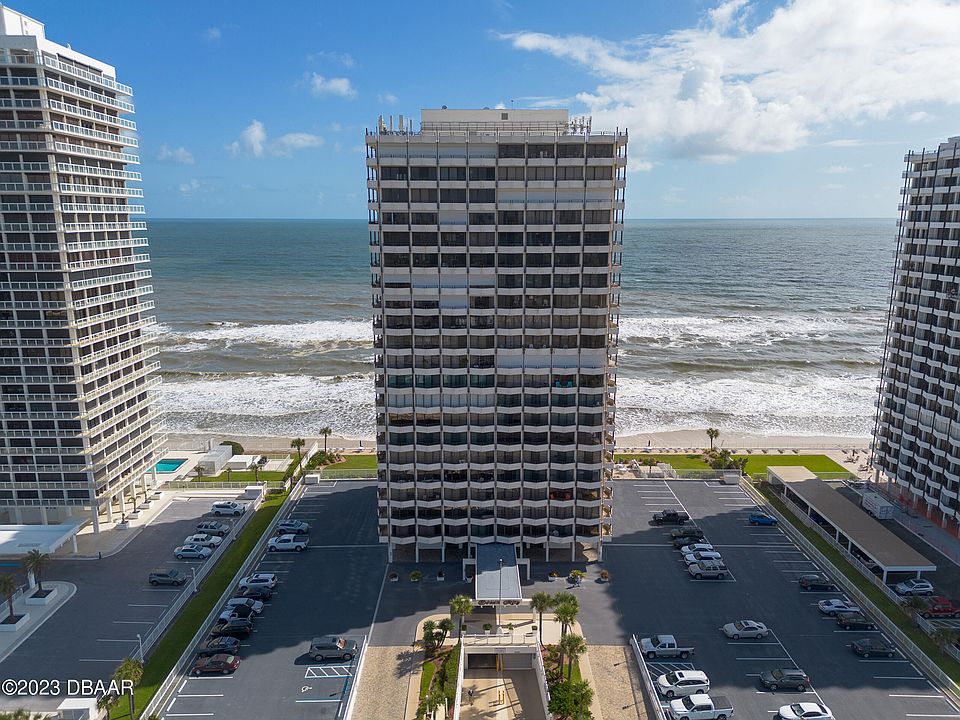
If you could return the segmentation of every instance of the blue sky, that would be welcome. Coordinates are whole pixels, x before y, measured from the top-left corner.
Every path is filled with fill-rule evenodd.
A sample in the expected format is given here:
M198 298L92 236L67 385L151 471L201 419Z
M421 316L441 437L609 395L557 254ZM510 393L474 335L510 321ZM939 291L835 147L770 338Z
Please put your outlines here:
M382 114L418 115L420 107L567 106L576 114L593 114L595 127L626 126L631 132L627 218L742 217L895 217L903 154L959 134L960 48L954 29L960 26L960 6L953 0L801 0L786 4L771 2L528 2L497 0L462 2L286 2L270 5L239 0L118 4L96 0L73 3L25 0L11 6L45 23L48 37L117 66L119 79L134 86L146 202L149 217L260 217L365 218L363 132Z

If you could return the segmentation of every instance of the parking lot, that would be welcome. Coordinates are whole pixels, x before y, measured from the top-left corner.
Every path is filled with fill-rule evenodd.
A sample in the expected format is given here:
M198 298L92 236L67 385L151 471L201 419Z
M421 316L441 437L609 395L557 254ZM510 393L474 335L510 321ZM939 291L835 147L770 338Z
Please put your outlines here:
M604 548L604 563L612 578L608 584L586 583L576 591L581 598L581 623L590 644L628 644L631 633L641 637L659 633L675 634L679 643L697 648L687 662L652 662L650 669L654 677L671 669L699 669L710 677L713 693L729 697L739 717L758 718L772 716L780 706L795 702L818 701L830 707L837 718L867 720L878 718L960 718L960 713L900 651L894 658L859 659L848 646L855 639L883 635L878 631L842 630L815 606L820 599L844 596L838 592L800 592L797 577L821 570L776 527L752 527L746 519L757 506L738 486L696 481L629 481L616 483L615 537ZM695 580L687 573L679 551L672 549L669 528L650 525L652 512L668 507L686 510L706 534L705 540L718 548L733 576L723 581ZM764 690L757 679L762 671L777 668L802 668L811 677L812 685L805 693ZM727 639L719 627L738 618L764 622L772 631L765 639ZM559 589L540 582L523 592Z
M288 516L311 524L309 547L304 552L267 553L258 560L254 571L275 573L280 581L272 598L266 602L262 613L254 622L254 634L241 642L241 664L233 675L192 677L181 681L173 695L165 701L160 717L249 718L273 717L294 718L336 718L348 690L355 681L361 656L349 662L314 662L306 655L311 638L321 635L337 635L362 642L369 634L385 579L386 547L378 543L376 518L377 506L375 482L333 482L309 486Z
M180 594L191 591L190 583L178 589L170 586L151 587L146 580L149 572L157 568L176 568L191 576L191 566L199 566L203 561L177 561L172 550L191 534L216 497L175 499L118 554L99 560L51 560L45 574L48 579L68 581L77 585L77 593L49 618L24 642L0 664L0 677L19 679L58 679L64 682L69 679L109 679L119 662L138 648L138 635L145 637ZM57 705L63 697L30 703L38 709ZM17 706L3 698L0 702L1 707Z

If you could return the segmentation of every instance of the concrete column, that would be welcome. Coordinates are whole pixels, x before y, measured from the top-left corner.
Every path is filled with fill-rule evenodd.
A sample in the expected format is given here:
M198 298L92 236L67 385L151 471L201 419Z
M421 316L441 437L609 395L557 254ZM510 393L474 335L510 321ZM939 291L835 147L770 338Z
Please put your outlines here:
M549 563L550 557L550 550L549 539L548 541L545 545L545 561Z
M575 538L571 543L571 557L570 559L573 563L576 559L576 543Z
M113 513L113 506L114 496L110 495L107 500L107 522L111 524L114 520Z
M94 502L91 513L92 517L92 522L93 530L95 535L99 535L100 530L99 513L99 507L98 503Z
M393 543L390 539L387 546L388 552L388 563L392 563L394 554Z
M33 572L28 572L27 576L28 584L28 589L33 589L36 585L36 581Z
M13 518L14 520L14 524L22 524L23 522L21 507L19 506L13 506L12 511Z
M442 543L441 544L441 562L445 562L445 553L446 543L444 542Z
M418 564L420 562L419 551L419 541L415 542L415 560Z
M47 525L49 524L47 516L46 507L42 505L39 506L41 525Z
M71 537L72 552L75 554L78 553L78 548L76 534L73 534ZM98 530L95 531L98 532Z

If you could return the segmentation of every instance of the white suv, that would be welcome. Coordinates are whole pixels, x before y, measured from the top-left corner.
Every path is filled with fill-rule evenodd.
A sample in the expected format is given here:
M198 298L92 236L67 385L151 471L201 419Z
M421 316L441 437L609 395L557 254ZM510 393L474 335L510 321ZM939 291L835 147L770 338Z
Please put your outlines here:
M228 515L239 516L245 513L246 509L246 505L232 501L220 501L213 503L210 511L216 516Z
M911 579L904 582L899 583L894 586L895 592L903 596L928 596L933 595L934 591L933 585L929 581L918 579Z
M658 677L656 683L658 691L667 698L680 697L701 693L708 693L710 689L710 682L707 675L701 671L690 671L680 670L667 673Z

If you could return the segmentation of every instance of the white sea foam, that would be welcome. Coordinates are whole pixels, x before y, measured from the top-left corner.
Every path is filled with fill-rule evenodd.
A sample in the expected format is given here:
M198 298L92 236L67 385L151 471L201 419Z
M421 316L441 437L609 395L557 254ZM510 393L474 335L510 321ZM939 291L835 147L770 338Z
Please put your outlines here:
M373 333L370 321L358 320L343 320L337 321L319 320L304 323L244 325L236 323L224 323L217 327L181 334L189 339L206 342L223 342L229 344L273 344L288 347L296 347L344 342L359 343L372 342Z

